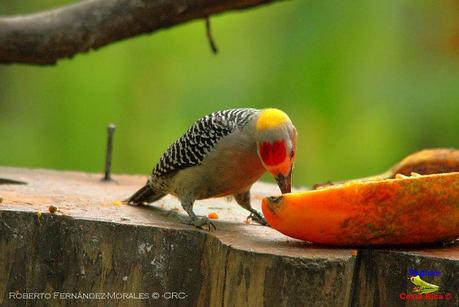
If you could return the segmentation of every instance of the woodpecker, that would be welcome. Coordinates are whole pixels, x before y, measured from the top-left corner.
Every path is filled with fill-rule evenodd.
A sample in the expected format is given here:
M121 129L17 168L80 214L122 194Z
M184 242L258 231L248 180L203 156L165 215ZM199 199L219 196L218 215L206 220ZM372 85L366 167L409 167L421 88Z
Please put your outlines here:
M205 116L198 120L174 143L166 150L153 170L146 184L126 201L131 205L148 204L156 201L168 194L176 196L189 216L186 222L199 228L215 226L208 218L195 215L193 211L193 205L196 200L218 197L233 196L238 204L249 211L251 219L266 226L266 221L258 211L252 208L250 201L250 187L267 171L273 175L282 193L291 193L291 175L295 159L297 132L288 115L281 110L272 108L260 110L251 108L242 108L218 111Z

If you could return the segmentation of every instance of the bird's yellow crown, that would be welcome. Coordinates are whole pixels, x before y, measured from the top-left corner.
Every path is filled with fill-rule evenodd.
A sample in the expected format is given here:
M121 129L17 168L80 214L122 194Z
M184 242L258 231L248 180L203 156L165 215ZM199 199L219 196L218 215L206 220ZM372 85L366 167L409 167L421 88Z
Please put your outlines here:
M287 114L284 112L278 109L273 108L269 108L262 111L260 114L256 124L256 129L260 132L265 130L270 129L276 128L282 125L286 122L290 120Z

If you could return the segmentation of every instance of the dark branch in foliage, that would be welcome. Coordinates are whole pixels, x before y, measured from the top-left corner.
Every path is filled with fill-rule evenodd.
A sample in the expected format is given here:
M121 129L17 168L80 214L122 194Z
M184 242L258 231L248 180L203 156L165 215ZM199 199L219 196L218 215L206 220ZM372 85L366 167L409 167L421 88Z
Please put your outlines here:
M276 0L116 0L83 0L76 3L56 9L28 15L11 17L0 17L0 63L55 64L60 58L71 58L76 54L99 48L116 41L166 28L195 19L206 18L211 15L232 10L249 8L276 1Z

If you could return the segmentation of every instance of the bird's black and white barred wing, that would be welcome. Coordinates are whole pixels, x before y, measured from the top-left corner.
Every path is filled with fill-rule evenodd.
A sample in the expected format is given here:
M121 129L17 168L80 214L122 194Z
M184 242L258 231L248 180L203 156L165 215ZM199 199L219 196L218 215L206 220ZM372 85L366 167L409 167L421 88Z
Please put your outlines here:
M242 129L249 121L252 117L256 115L259 111L255 109L242 108L240 109L232 109L215 112L208 115L196 121L186 132L186 133L167 149L154 169L152 175L158 177L164 176L189 167L201 164L205 157L223 137L230 134L238 129Z

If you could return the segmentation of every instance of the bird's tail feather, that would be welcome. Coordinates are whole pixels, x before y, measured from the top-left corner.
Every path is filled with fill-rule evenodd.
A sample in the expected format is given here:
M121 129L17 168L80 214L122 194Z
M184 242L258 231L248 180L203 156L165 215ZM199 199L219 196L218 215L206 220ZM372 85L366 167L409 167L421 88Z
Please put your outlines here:
M126 200L128 204L137 205L146 203L150 203L156 201L160 199L166 195L165 193L155 191L149 184L147 184L144 186L136 192L130 197Z

